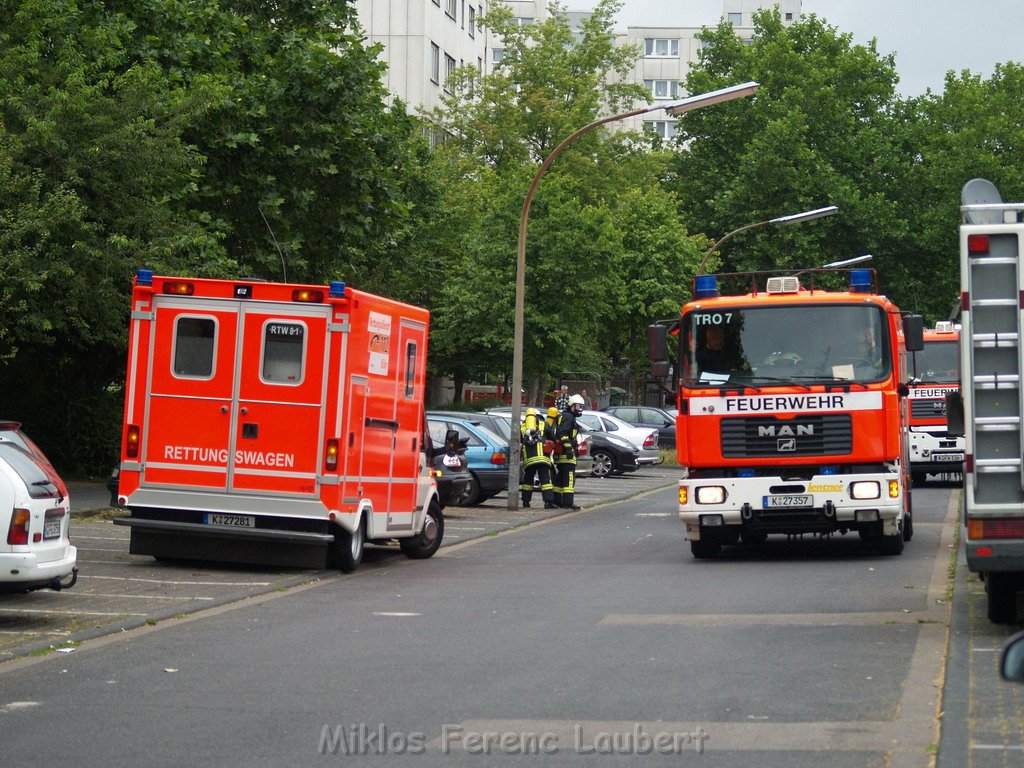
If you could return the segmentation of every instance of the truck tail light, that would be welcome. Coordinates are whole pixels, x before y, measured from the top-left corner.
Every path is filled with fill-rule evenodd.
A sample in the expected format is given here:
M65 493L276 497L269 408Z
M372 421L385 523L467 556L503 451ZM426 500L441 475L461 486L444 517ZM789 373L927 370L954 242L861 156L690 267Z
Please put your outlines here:
M967 525L968 539L1024 539L1024 518L1002 519L969 519Z
M985 254L989 252L990 248L990 244L989 235L981 234L968 235L967 243L968 245L968 252L971 254Z
M167 294L180 295L193 295L194 291L194 283L186 281L165 281L163 284L163 292Z
M339 442L336 438L331 438L326 441L325 456L325 469L329 471L336 470L338 462Z
M127 429L126 440L126 455L130 458L137 458L139 453L140 433L140 428L136 425L129 425Z
M12 514L7 539L7 545L27 545L29 540L28 535L30 516L29 510L21 508L14 508Z
M296 302L317 303L322 303L324 300L324 290L302 289L295 289L292 293L292 300Z
M506 454L503 452L496 452L492 454L490 459L490 463L494 465L502 465L506 464Z

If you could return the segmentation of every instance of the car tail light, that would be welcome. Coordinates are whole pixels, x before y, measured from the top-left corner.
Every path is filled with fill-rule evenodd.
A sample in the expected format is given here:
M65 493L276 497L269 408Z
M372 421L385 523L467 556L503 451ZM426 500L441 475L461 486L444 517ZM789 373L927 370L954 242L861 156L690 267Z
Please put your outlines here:
M30 516L29 510L21 508L14 508L12 514L7 539L8 545L27 545L29 540L28 535Z
M657 447L657 433L655 432L648 436L644 441L643 446L645 449L649 449Z
M126 442L126 455L130 458L137 458L139 453L140 433L140 428L136 425L129 425L127 429Z
M503 452L496 452L491 455L490 463L496 465L502 465L506 464L506 454Z
M580 440L578 444L578 456L585 456L589 454L589 438L585 438Z
M332 438L326 441L325 456L325 469L329 471L333 471L337 469L339 446L338 439Z
M974 519L968 520L968 539L1017 539L1024 538L1024 518L1010 518L1008 519Z

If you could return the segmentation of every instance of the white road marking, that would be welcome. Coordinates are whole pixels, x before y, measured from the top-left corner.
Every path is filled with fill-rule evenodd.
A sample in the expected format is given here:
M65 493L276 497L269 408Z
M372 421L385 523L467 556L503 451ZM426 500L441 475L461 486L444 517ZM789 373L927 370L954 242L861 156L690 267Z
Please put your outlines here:
M159 584L180 585L188 584L193 585L228 586L268 586L270 582L261 581L259 582L235 582L201 581L167 580L150 579L129 577L89 575L81 578L114 580L136 582Z
M148 614L142 613L110 612L99 612L75 610L66 611L62 610L32 609L16 609L0 608L0 612L4 613L19 614L35 614L54 615L77 616L85 615L94 616L145 616Z

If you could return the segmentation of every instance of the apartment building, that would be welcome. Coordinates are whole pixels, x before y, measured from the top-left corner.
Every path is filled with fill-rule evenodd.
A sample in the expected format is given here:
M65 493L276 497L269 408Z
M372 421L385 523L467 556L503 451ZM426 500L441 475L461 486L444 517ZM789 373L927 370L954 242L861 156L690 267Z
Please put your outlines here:
M478 19L487 12L488 2L505 3L521 25L547 19L547 0L355 0L359 19L370 41L383 44L382 58L389 66L384 82L388 90L415 109L429 110L440 103L447 75L457 66L470 62L485 76L504 55L500 39L479 26ZM651 26L632 26L617 36L618 43L638 45L641 55L627 79L647 86L652 103L663 100L667 103L685 97L680 84L699 55L701 42L696 38L702 26L678 27L659 26L653 18ZM743 39L749 39L753 31L753 11L778 6L785 22L795 21L800 16L801 0L723 0L723 16ZM608 126L617 130L650 129L667 139L675 134L675 119L656 112ZM577 23L590 13L569 10L570 23Z

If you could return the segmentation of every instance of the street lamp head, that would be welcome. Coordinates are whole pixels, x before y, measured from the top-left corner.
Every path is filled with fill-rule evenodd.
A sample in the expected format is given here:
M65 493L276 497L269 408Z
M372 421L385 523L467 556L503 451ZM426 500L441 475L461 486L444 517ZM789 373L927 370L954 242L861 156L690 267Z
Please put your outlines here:
M838 261L823 265L823 268L839 268L859 263L862 263L873 259L873 254L865 254L863 255L840 261Z
M783 216L770 220L770 224L786 224L802 222L833 215L838 212L838 207L833 205L796 214Z
M752 95L756 93L759 87L758 83L752 81L745 83L690 97L664 107L668 115L675 116L695 109Z

